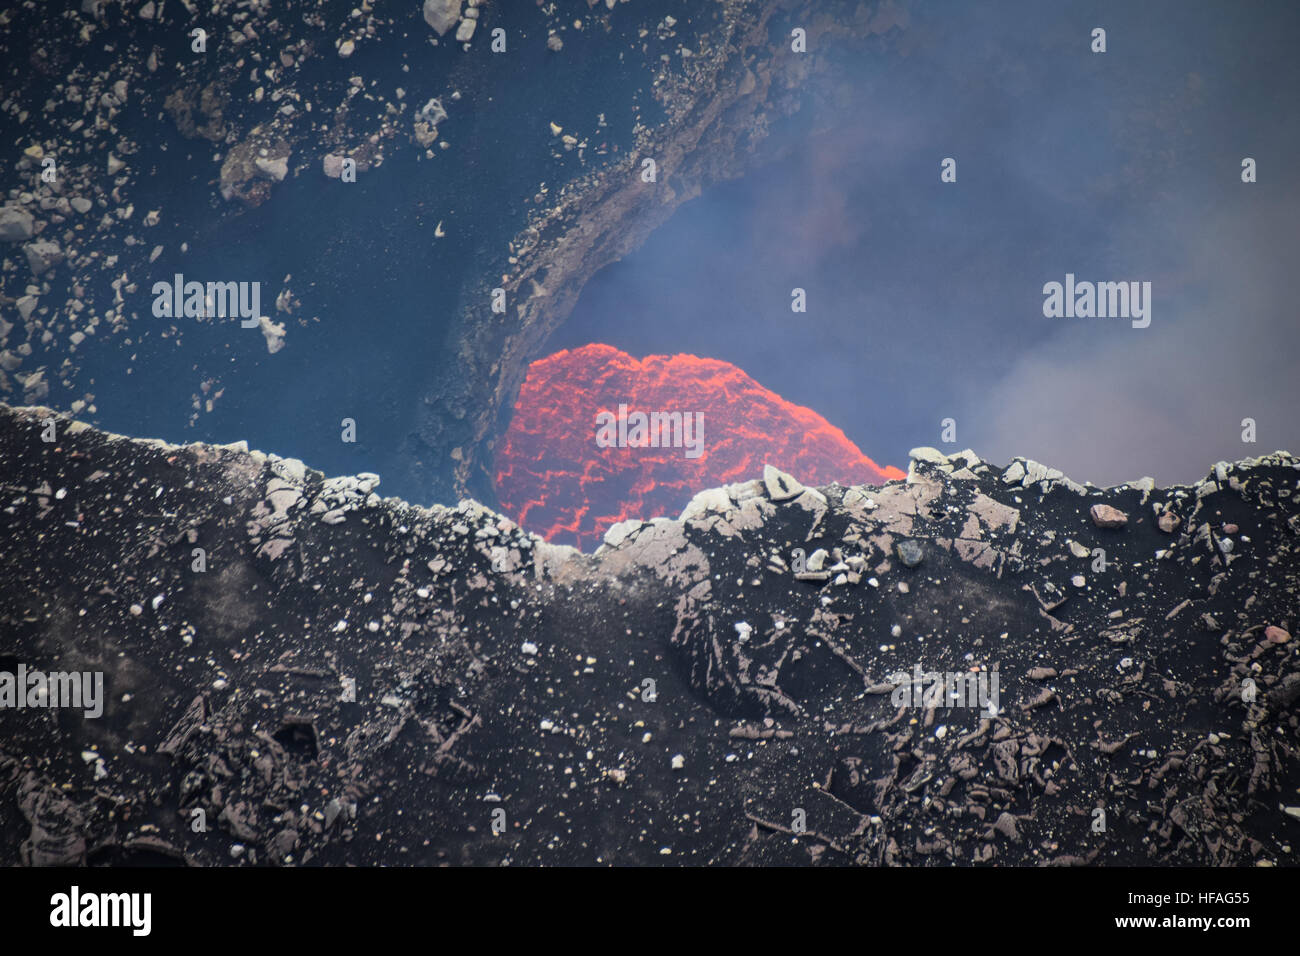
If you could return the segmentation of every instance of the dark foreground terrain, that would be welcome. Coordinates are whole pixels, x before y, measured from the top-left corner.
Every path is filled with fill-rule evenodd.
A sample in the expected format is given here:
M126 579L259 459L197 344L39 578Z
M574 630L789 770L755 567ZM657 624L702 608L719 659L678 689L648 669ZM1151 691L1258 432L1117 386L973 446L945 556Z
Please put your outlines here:
M0 709L0 864L383 864L1289 864L1300 832L1296 631L1300 533L1300 460L1282 453L1216 467L1195 487L1156 489L1148 481L1096 490L1020 458L1007 468L918 448L907 480L880 487L806 489L773 468L752 481L699 493L678 519L616 525L595 556L548 545L474 502L428 509L377 496L375 475L328 479L299 462L230 446L175 446L105 434L45 409L0 407L0 670L103 671L106 702L98 720L69 709ZM991 708L899 705L899 673L996 671L1001 699Z

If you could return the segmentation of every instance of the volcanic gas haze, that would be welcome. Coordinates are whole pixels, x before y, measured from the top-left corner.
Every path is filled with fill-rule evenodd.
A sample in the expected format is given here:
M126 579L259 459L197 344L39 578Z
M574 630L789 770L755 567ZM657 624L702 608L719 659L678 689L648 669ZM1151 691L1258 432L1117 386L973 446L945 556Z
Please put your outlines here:
M496 459L496 487L502 509L528 528L557 543L573 544L590 551L611 525L627 519L677 515L695 492L760 476L767 462L813 484L878 484L905 476L897 467L880 467L818 413L783 399L728 362L683 354L638 359L608 345L592 344L539 359L530 366Z

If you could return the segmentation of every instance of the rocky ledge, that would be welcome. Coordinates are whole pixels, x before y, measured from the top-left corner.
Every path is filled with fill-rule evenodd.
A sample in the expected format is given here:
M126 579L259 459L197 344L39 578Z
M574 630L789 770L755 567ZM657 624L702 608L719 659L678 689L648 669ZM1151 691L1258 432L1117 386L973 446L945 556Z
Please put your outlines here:
M975 456L916 449L906 480L875 486L807 488L772 466L750 482L700 492L677 518L616 525L593 556L549 545L475 502L425 508L378 496L376 475L328 479L299 462L234 446L174 445L107 434L43 408L0 408L0 671L103 673L103 715L39 706L0 708L0 864L382 864L1289 864L1300 828L1296 642L1300 461L1284 452L1215 467L1197 486L1157 489L1149 479L1098 490L1024 458L999 469ZM931 674L971 674L994 693L955 701L933 693Z

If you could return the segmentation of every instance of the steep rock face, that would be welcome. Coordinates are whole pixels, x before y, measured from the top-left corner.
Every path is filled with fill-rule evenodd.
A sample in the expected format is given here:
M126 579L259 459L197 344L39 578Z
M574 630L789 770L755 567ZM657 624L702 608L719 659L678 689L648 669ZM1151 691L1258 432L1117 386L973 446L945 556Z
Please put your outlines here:
M857 0L725 0L691 8L690 20L672 27L679 42L695 52L666 62L647 91L663 110L662 122L637 127L635 141L622 157L551 191L552 200L534 214L501 255L485 265L483 287L463 293L457 346L446 361L455 374L436 374L419 409L420 420L409 442L413 487L434 488L440 497L492 494L492 444L505 411L513 406L531 362L572 310L584 285L603 267L628 255L683 204L710 186L740 176L759 159L774 160L786 146L768 142L769 130L804 110L834 109L832 95L811 80L836 84L834 58L815 51L850 48L864 52L871 39L902 29L909 21L905 6L893 3L862 3ZM485 322L482 304L498 285L507 294L508 311ZM808 54L794 53L785 38L794 23L806 28ZM656 182L641 180L642 162L651 157L657 164ZM450 480L429 464L453 460Z
M426 509L377 496L377 475L327 479L299 462L228 446L174 446L107 435L43 409L0 409L0 668L104 673L103 716L37 707L0 709L0 862L30 864L182 860L194 863L738 863L997 864L1286 862L1297 828L1297 611L1300 461L1284 453L1227 465L1194 487L1158 489L1145 480L1101 491L1022 458L1002 467L918 448L906 479L873 486L809 488L779 470L696 495L678 518L618 523L593 556L546 543L476 503ZM953 702L933 695L927 674L975 674L992 693Z

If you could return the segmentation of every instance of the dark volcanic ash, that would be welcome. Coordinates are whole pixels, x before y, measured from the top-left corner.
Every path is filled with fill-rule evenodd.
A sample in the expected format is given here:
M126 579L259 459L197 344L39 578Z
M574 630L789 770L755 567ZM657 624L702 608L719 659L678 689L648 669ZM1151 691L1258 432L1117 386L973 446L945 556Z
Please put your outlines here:
M103 672L104 713L0 708L0 865L184 861L196 864L498 864L1285 865L1297 838L1300 543L1300 461L1285 453L1219 466L1194 487L1157 488L1148 480L1097 490L1023 458L998 468L975 457L916 450L906 479L873 486L810 488L775 470L694 496L678 519L620 523L592 557L544 541L473 501L428 509L377 496L377 475L329 479L298 462L230 446L176 445L111 437L44 409L0 409L0 670ZM997 707L945 706L907 691L916 671L999 678Z

